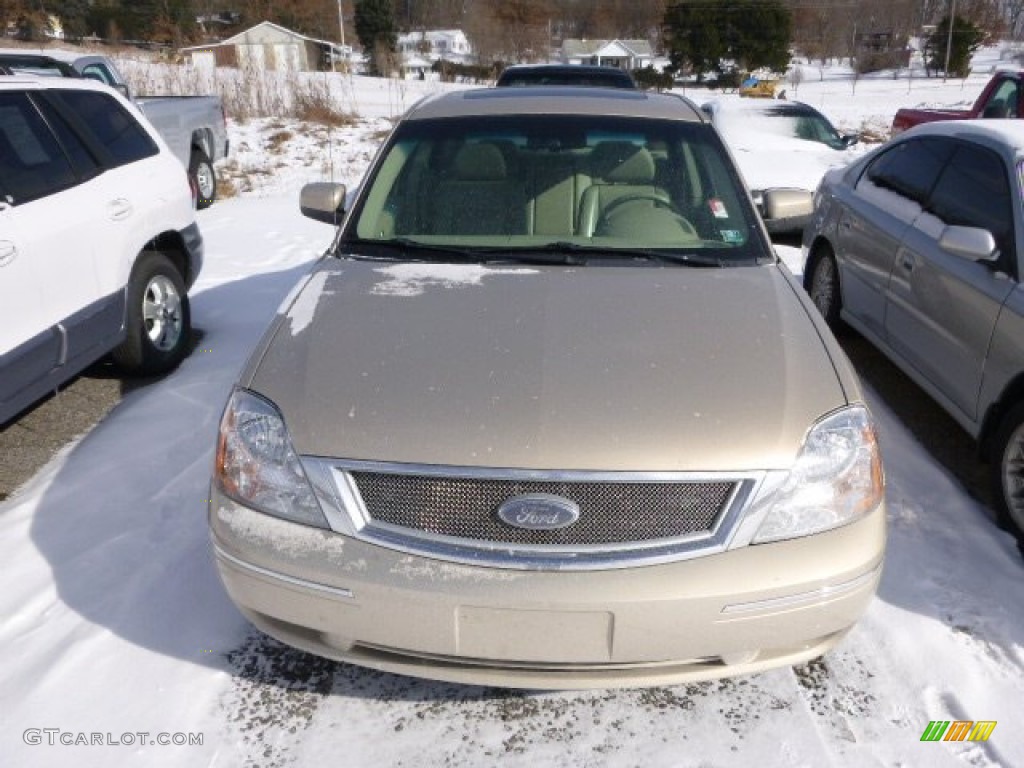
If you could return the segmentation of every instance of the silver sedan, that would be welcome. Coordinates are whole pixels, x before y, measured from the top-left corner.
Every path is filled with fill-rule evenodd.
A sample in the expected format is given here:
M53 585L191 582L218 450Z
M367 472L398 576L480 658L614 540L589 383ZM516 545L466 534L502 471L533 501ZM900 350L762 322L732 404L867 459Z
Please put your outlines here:
M1024 294L1020 282L1024 268L1024 223L1020 179L1024 153L1024 126L1018 121L987 120L932 123L913 129L850 166L827 174L815 196L815 213L804 233L805 287L830 325L848 324L877 346L975 437L992 468L991 477L1001 519L1024 540Z

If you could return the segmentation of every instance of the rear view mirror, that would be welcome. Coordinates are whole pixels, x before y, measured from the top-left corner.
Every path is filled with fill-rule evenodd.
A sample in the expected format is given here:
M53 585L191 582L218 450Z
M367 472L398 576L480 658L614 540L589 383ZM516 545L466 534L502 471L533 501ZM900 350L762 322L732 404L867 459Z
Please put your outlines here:
M999 255L994 237L991 232L980 228L953 225L945 227L938 242L940 248L950 254L971 260L994 264L998 259Z
M346 195L346 188L343 184L324 182L317 182L304 185L300 194L300 210L303 215L313 219L337 226L341 223L345 213Z

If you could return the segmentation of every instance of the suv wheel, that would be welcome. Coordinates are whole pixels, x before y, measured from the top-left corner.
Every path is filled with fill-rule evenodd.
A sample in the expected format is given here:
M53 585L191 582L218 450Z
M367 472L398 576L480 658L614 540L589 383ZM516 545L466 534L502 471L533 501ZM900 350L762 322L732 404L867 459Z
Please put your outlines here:
M1020 403L1009 411L1002 423L996 437L995 446L996 450L992 467L993 491L1001 523L1017 536L1020 541L1024 544L1024 403Z
M135 266L127 289L126 338L112 353L115 362L128 373L154 375L164 373L176 367L185 356L191 333L189 302L182 277L166 256L158 252L148 251L141 254Z
M189 174L194 180L198 193L196 208L201 209L208 208L214 201L216 197L216 178L213 166L206 153L199 149L193 149L189 165Z

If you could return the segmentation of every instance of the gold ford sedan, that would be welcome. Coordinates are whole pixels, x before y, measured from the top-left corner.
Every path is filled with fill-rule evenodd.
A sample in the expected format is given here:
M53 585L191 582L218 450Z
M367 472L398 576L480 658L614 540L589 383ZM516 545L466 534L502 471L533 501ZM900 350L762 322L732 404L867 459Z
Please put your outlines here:
M536 689L654 685L748 673L818 657L836 643L864 612L879 582L885 539L883 476L873 423L849 363L796 280L778 261L725 147L694 105L673 95L552 87L466 91L429 98L410 109L388 138L350 205L340 184L309 184L300 197L304 214L340 226L334 244L286 301L238 380L224 412L216 455L210 521L216 562L229 595L256 627L299 649L377 669L447 681ZM775 200L800 212L808 197Z

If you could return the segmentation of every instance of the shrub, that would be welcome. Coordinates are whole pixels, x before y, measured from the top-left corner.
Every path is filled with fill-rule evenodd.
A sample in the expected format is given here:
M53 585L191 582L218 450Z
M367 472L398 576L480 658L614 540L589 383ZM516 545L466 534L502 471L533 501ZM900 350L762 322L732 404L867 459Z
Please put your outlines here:
M633 70L632 74L638 85L641 89L646 90L654 89L658 91L668 90L672 88L673 84L673 80L670 74L656 70L653 66L649 65L639 69Z

